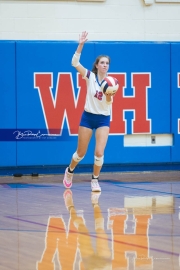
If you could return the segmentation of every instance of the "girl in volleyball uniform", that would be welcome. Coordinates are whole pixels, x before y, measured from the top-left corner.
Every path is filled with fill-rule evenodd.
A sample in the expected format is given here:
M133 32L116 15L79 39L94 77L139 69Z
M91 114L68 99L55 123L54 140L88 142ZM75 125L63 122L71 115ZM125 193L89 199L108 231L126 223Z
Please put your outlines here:
M110 110L111 100L109 103L106 101L106 97L103 93L101 89L100 84L98 80L98 77L92 72L86 69L86 73L84 77L82 77L86 80L87 86L87 92L85 105L83 114L81 119L80 126L82 126L93 129L96 129L103 126L108 126L109 128L110 122Z
M85 155L94 129L96 130L95 136L96 140L94 155L94 164L92 177L91 184L91 190L100 192L101 188L98 182L99 175L104 161L104 151L107 141L109 132L110 120L110 115L112 100L112 94L104 94L101 89L100 85L103 80L107 75L110 60L109 56L101 55L96 59L92 71L85 69L80 63L80 57L84 44L87 40L88 33L85 31L80 35L79 40L79 44L77 49L72 59L72 64L83 77L86 81L87 87L87 92L85 105L84 110L80 123L78 134L78 143L76 152L73 154L70 165L66 168L64 177L63 181L65 188L71 188L72 184L73 174L75 168L79 162L83 159Z

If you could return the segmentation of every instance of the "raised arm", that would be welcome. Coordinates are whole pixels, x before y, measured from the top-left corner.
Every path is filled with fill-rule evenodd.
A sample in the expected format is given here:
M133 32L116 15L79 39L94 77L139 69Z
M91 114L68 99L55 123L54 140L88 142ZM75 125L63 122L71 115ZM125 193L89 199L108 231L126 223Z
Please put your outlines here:
M84 76L85 74L86 69L81 65L79 61L80 59L81 54L84 44L88 39L87 38L88 33L85 31L80 35L79 36L79 44L75 53L73 56L72 61L72 66L74 66L81 75Z

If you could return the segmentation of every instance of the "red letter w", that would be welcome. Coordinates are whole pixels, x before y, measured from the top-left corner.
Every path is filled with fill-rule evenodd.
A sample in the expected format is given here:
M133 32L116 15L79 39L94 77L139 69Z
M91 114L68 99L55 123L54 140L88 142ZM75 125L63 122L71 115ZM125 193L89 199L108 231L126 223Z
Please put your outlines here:
M76 99L75 95L74 90L71 73L58 73L57 83L55 96L54 98L52 93L53 83L53 73L34 73L34 87L38 89L42 108L45 121L49 134L61 134L65 118L66 118L69 131L69 133L74 135L78 133L78 129L81 115L83 111L86 93L86 83L78 73L77 79L77 83L79 88L78 94ZM84 87L83 91L80 90Z

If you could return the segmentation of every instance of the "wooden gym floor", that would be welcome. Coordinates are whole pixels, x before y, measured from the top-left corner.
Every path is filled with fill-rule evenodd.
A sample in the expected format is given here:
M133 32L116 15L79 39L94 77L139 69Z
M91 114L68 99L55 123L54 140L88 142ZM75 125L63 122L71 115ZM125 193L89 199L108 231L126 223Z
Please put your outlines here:
M52 270L86 270L100 269L109 270L126 269L130 270L139 269L144 270L148 269L165 270L180 270L180 171L167 171L163 172L142 172L120 173L102 173L100 183L102 190L101 194L96 193L92 194L90 188L91 174L75 174L72 190L65 190L62 183L63 175L41 175L37 177L25 176L18 178L9 176L0 178L0 270L8 270Z

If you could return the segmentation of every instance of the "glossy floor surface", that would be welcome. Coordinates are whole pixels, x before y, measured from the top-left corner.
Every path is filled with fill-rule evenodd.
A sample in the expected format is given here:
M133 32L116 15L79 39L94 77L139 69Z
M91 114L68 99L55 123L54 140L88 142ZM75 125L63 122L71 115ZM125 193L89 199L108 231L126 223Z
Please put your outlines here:
M168 172L116 173L102 174L100 184L102 188L101 194L97 193L92 194L90 190L90 174L75 175L72 190L65 190L62 184L63 175L50 175L35 177L25 176L20 178L6 177L0 177L0 269L23 270L57 270L61 269L65 270L124 269L132 270L137 269L180 270L180 171Z

